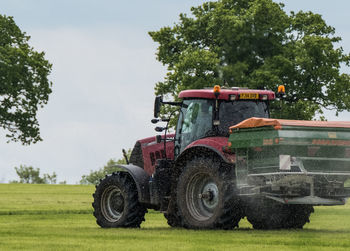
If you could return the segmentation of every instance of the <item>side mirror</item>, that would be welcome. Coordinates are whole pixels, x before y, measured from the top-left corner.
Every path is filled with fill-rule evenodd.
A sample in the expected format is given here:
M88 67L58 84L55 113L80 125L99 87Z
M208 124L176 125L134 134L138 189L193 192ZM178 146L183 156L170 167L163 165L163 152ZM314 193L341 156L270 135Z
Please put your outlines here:
M154 117L157 118L159 117L160 110L162 103L162 96L156 96L154 104Z
M155 131L160 132L164 131L166 128L164 127L155 127Z

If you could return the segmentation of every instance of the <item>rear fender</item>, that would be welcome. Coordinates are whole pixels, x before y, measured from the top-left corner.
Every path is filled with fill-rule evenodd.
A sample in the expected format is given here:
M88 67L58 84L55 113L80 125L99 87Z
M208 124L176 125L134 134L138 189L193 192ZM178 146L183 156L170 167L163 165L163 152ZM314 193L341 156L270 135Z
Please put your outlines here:
M185 149L178 157L176 160L176 162L177 164L186 162L187 161L197 156L203 156L213 155L213 154L226 162L228 162L222 153L221 153L216 149L212 147L204 145L197 145L190 148Z
M232 154L223 152L223 147L228 145L228 138L226 137L207 137L209 138L205 138L197 140L188 145L181 154L177 157L176 162L181 161L185 160L184 159L193 157L196 155L213 153L219 157L225 162L229 164L235 164L236 161L235 154Z
M138 193L138 199L140 203L148 203L150 202L149 183L149 179L150 177L145 170L137 166L131 164L127 165L121 165L117 164L119 165L114 165L119 169L117 170L123 172L127 172L130 174L134 181L136 185Z
M235 165L235 155L231 156L230 157L229 155L230 159L227 158L224 153L215 148L211 146L198 144L198 145L193 146L184 150L178 157L175 162L175 165L174 176L177 177L181 174L182 170L185 166L187 161L192 159L198 156L206 156L204 157L214 156L221 160L225 165L225 166L234 167Z

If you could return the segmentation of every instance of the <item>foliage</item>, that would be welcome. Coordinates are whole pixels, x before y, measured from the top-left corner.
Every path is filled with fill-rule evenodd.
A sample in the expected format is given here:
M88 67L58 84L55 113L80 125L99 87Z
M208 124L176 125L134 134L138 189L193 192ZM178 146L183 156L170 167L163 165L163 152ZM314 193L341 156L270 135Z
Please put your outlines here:
M272 116L277 116L282 118L303 119L309 120L322 113L322 108L333 109L338 112L350 109L350 78L349 74L340 74L340 66L350 64L350 56L344 53L342 47L335 48L335 44L341 41L340 37L335 36L335 29L327 24L320 15L309 12L292 12L288 15L283 9L284 5L276 3L271 0L220 0L216 2L207 2L200 6L191 8L191 15L181 14L179 22L172 27L163 27L158 31L148 32L153 40L159 44L157 52L157 59L167 66L168 72L163 82L156 83L155 89L156 95L171 95L176 99L179 92L186 89L201 88L217 84L229 86L242 86L252 88L276 90L279 84L286 84L287 96L283 102L277 102L271 106Z
M110 159L106 164L105 166L95 171L90 170L90 174L86 175L83 175L81 181L80 179L80 184L95 184L95 185L99 183L101 179L102 179L108 174L110 174L116 171L118 171L118 168L114 165L119 164L126 164L126 160L123 158L122 158L115 161L114 159ZM131 154L131 150L130 148L127 152L127 156L129 160Z
M51 88L52 83L48 80L48 76L51 70L52 65L44 58L44 52L37 52L28 43L30 38L16 25L12 17L0 15L0 126L7 132L6 136L13 141L20 141L24 144L34 143L41 140L38 120L36 119L38 108L47 103Z
M39 184L56 184L57 180L57 176L55 172L54 171L52 175L47 174L43 174L43 177L40 177L40 169L38 168L35 169L31 166L20 165L20 167L15 167L16 172L20 179L18 183L22 183ZM16 181L15 181L11 183L17 183Z

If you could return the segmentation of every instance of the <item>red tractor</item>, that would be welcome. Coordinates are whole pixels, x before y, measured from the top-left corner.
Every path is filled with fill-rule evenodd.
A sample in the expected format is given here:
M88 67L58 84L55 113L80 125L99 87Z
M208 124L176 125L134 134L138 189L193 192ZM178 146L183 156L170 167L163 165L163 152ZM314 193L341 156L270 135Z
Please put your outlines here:
M350 197L350 190L343 185L350 183L350 167L349 163L350 143L350 124L323 124L315 134L314 124L299 122L294 124L283 121L269 121L269 102L275 99L275 93L267 90L251 90L243 88L233 88L225 89L215 85L214 89L189 90L183 91L178 95L182 102L164 102L161 97L156 97L155 102L153 123L166 122L166 127L155 127L158 132L164 131L165 135L147 138L136 142L127 165L118 165L119 171L106 176L96 187L93 206L97 224L103 227L140 227L148 208L162 212L170 226L200 229L231 229L237 226L239 221L246 216L255 228L265 229L278 228L302 228L313 211L313 205L337 205L345 203L345 197ZM169 105L178 106L178 117L175 134L166 135L168 128L169 119L158 119L161 105ZM261 127L251 126L249 121L253 118L264 121ZM231 127L247 120L242 128ZM278 95L284 95L284 87L280 87ZM333 128L346 127L338 131ZM337 169L331 163L337 163ZM282 126L287 130L279 130Z
M160 106L164 104L179 106L180 108L175 134L147 138L137 141L132 151L128 165L119 165L120 171L108 175L97 185L93 203L94 214L100 227L139 227L144 219L147 208L161 211L167 219L170 226L178 226L192 228L220 228L227 229L235 227L243 216L243 210L235 193L235 155L223 152L223 147L228 145L229 127L251 117L269 118L269 101L275 100L275 93L267 90L250 90L243 88L220 89L217 85L214 89L190 90L182 91L179 95L183 102L164 102L161 97L156 97L155 104L154 117L158 118ZM153 119L153 123L160 121L168 122L168 119ZM156 127L157 131L167 131L166 127Z

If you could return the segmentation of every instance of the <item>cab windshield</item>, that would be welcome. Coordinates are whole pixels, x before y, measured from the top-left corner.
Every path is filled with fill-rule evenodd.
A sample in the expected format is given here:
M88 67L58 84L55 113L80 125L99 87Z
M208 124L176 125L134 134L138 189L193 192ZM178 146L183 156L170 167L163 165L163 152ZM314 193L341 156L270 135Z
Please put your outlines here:
M224 101L220 103L219 110L219 118L220 122L219 129L219 134L225 136L229 135L229 127L239 123L246 119L253 117L265 118L269 117L268 107L266 102L258 101L240 101L230 102Z
M215 99L185 99L183 102L178 121L175 138L175 155L177 155L183 151L187 146L196 140L201 138L213 136L223 136L227 137L229 134L229 127L234 125L250 117L255 117L268 118L269 116L268 107L266 102L258 101L237 101L233 102L225 101L219 101L219 119L220 123L218 127L213 127L213 121L215 115L214 110Z

